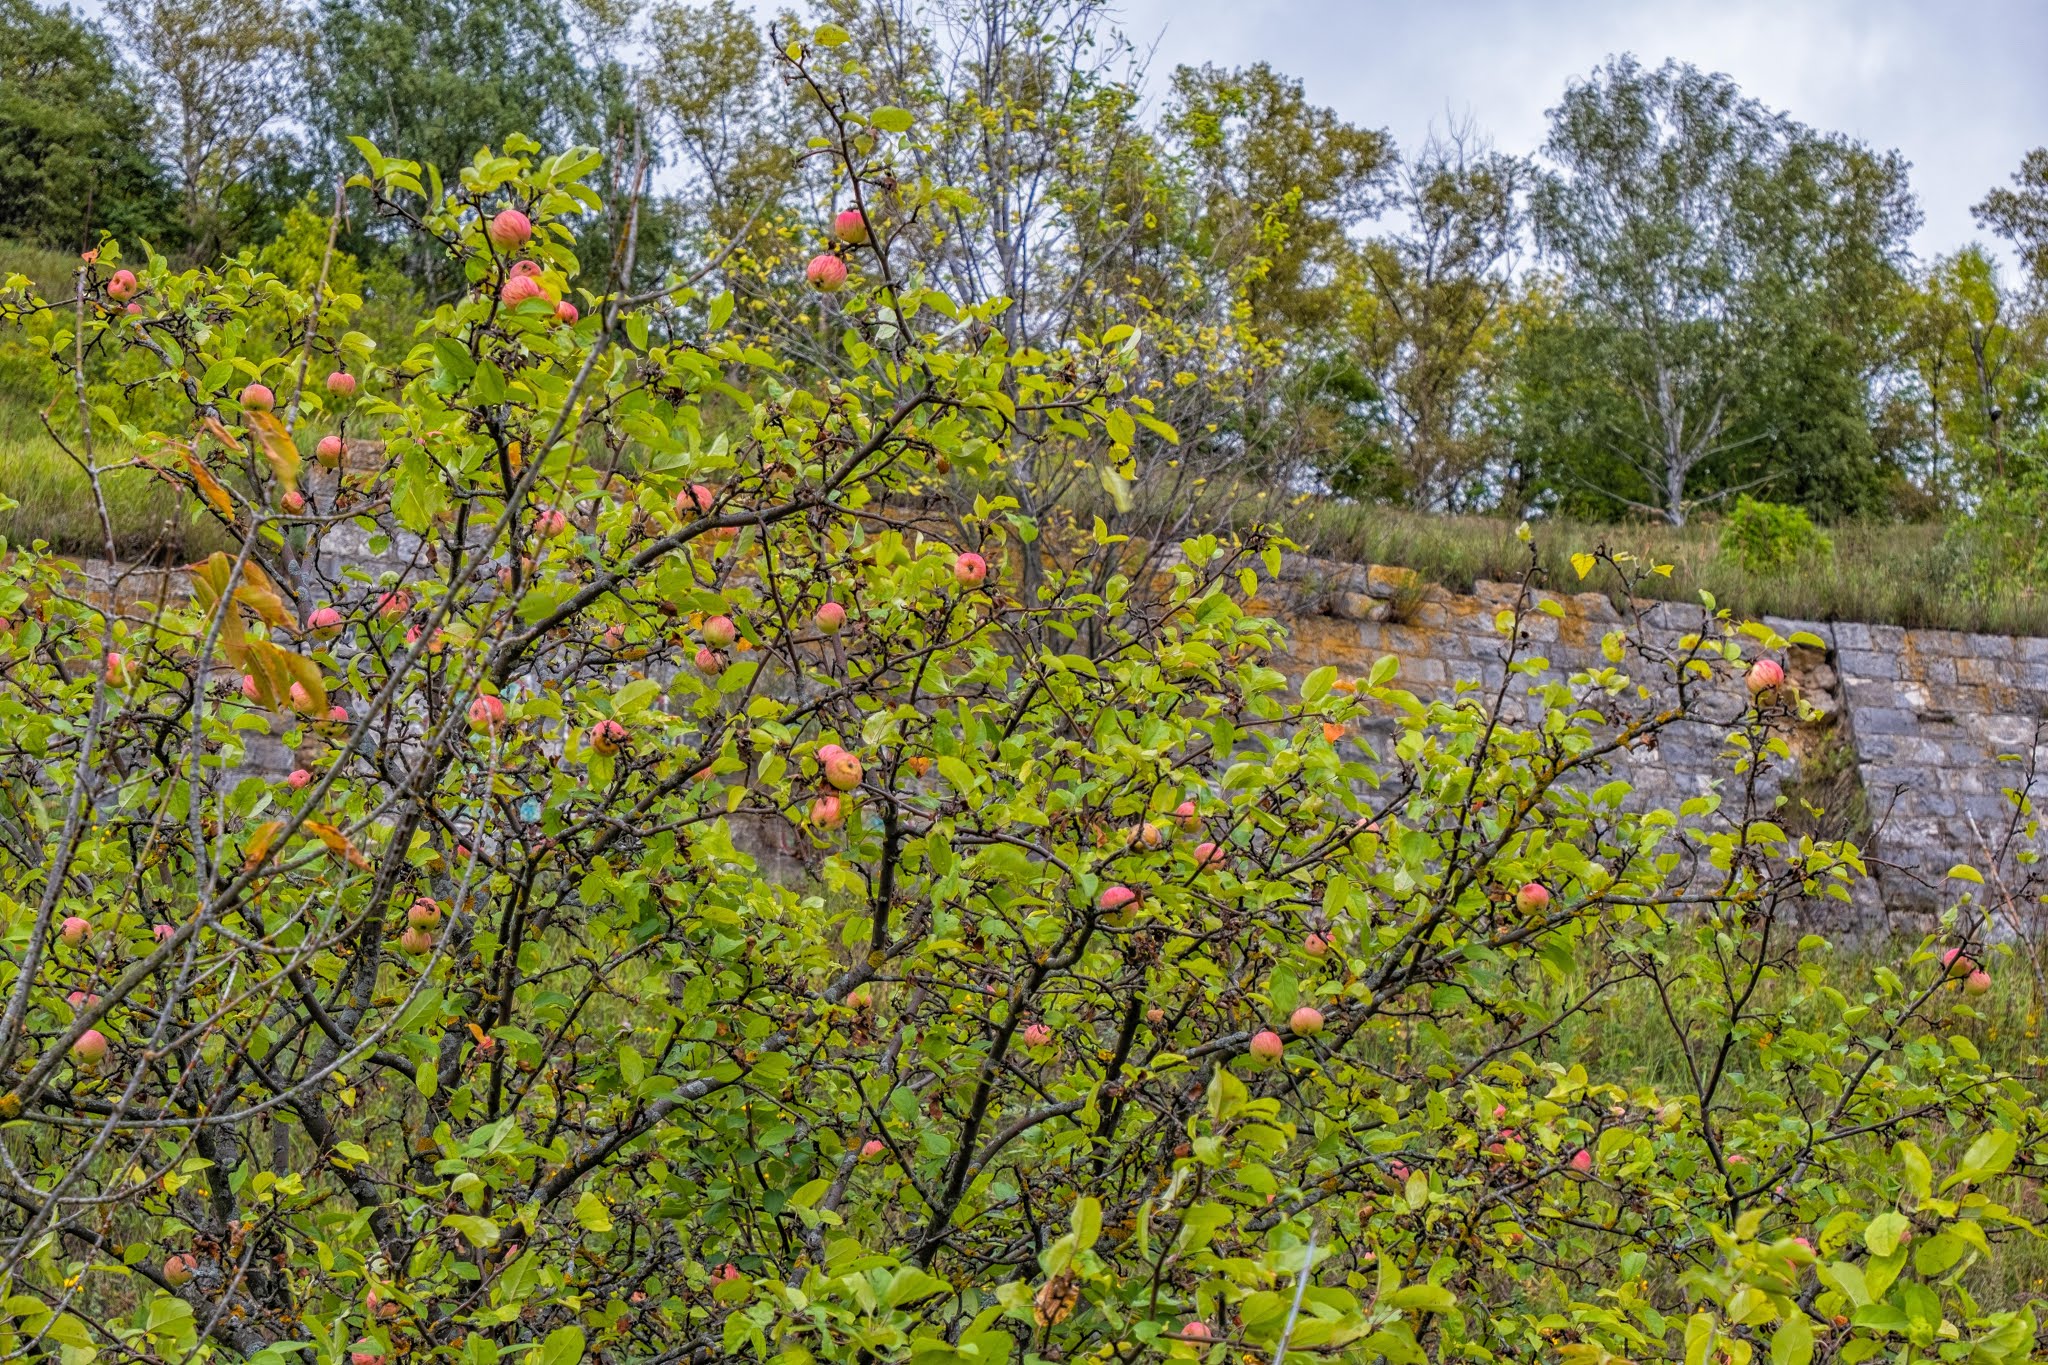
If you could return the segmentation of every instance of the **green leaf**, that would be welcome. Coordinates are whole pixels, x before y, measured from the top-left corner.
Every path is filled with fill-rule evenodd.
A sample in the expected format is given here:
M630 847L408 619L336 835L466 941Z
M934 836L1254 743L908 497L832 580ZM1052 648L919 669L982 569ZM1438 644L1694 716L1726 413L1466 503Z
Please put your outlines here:
M1865 1229L1864 1242L1874 1257L1888 1257L1899 1247L1901 1238L1909 1227L1908 1218L1893 1210L1872 1219Z
M1954 1175L1944 1182L1944 1188L1963 1181L1973 1181L2003 1173L2013 1162L2017 1149L2017 1138L2011 1131L1999 1129L1984 1133L1971 1145Z
M735 304L733 293L729 290L722 293L711 302L709 316L709 328L713 331L720 329L730 317L734 310Z
M892 106L884 106L873 111L868 120L875 127L883 131L895 133L907 132L912 126L914 121L912 114L907 110Z
M827 23L822 25L813 33L814 40L820 47L834 48L844 45L851 40L848 31L836 24Z
M1456 1305L1456 1297L1452 1292L1440 1286L1425 1284L1413 1284L1397 1290L1386 1300L1389 1306L1399 1310L1412 1311L1446 1312Z
M1083 1197L1076 1203L1072 1216L1072 1228L1078 1249L1085 1250L1093 1246L1099 1237L1102 1223L1102 1211L1099 1201L1092 1197Z
M442 1224L457 1230L472 1246L487 1247L494 1245L500 1240L500 1227L490 1219L474 1215L452 1214L442 1218Z
M533 1358L532 1365L578 1365L585 1353L585 1335L581 1328L573 1326L565 1326L554 1331L546 1338Z
M1949 869L1946 875L1948 879L1965 881L1981 885L1985 880L1975 868L1965 864L1956 864Z
M575 1207L574 1214L578 1224L590 1232L608 1232L615 1226L609 1209L603 1200L593 1191L586 1190L580 1196Z
M1302 686L1302 698L1305 703L1312 704L1320 700L1328 694L1337 677L1337 669L1332 665L1324 665L1312 671L1305 679Z
M1922 1150L1910 1140L1901 1140L1894 1149L1907 1178L1908 1186L1919 1199L1925 1200L1931 1195L1932 1172L1931 1162Z
M1770 1350L1771 1365L1809 1365L1814 1352L1814 1334L1811 1324L1803 1313L1796 1313L1784 1321L1773 1335Z

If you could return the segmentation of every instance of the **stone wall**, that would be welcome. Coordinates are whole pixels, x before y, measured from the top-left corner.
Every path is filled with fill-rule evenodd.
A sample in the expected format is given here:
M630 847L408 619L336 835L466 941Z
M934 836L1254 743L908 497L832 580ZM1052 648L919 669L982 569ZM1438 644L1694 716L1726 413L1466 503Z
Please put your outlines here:
M2008 790L2038 794L2035 773L2048 762L2048 640L1770 619L1778 633L1808 632L1827 642L1824 650L1796 646L1785 661L1793 680L1822 717L1788 735L1796 763L1767 775L1766 790L1790 780L1799 796L1829 808L1834 826L1862 842L1875 874L1846 915L1855 932L1922 932L1936 912L1966 889L1996 904L2018 889L2025 874L2016 855L2039 844L2018 827ZM1517 585L1481 581L1468 596L1421 583L1404 570L1290 556L1263 604L1290 627L1290 651L1282 666L1296 679L1327 662L1349 675L1363 674L1383 654L1400 661L1399 684L1425 698L1445 696L1463 682L1498 688L1506 665L1495 615L1517 598ZM1719 732L1709 725L1678 726L1655 748L1618 760L1615 773L1635 786L1635 803L1669 806L1709 790L1730 772ZM1623 619L1606 595L1550 595L1563 614L1527 613L1525 657L1545 657L1554 676L1604 665L1600 640ZM1666 644L1700 627L1704 615L1697 605L1639 604L1652 639ZM1959 862L1981 869L1989 883L1980 891L1945 876ZM1708 702L1718 712L1744 704L1738 686ZM1508 689L1516 703L1534 681Z

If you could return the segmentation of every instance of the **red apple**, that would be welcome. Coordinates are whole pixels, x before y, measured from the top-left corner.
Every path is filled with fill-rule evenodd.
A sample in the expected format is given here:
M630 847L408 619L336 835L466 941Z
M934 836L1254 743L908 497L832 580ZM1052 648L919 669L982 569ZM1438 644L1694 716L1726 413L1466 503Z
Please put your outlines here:
M1525 915L1533 915L1543 912L1550 903L1550 895L1547 889L1539 883L1529 882L1520 887L1516 894L1515 901L1517 909Z
M1290 1015L1288 1022L1290 1031L1300 1036L1311 1036L1321 1031L1324 1025L1324 1018L1320 1011L1308 1005L1298 1006Z
M716 502L716 491L706 485L697 482L678 493L674 501L678 517L686 517L708 513Z
M564 513L558 509L546 509L537 514L534 525L536 533L545 538L555 538L568 534L571 528L568 519Z
M490 694L480 694L470 702L467 712L467 720L470 728L477 733L495 733L504 723L506 707L501 699Z
M340 705L332 705L329 710L327 718L330 723L341 724L346 724L349 718L346 709Z
M1048 1046L1054 1040L1050 1027L1042 1023L1032 1023L1023 1030L1023 1042L1027 1048L1036 1049Z
M1154 1006L1147 1009L1145 1016L1147 1022L1155 1026L1165 1022L1165 1012L1162 1008Z
M841 797L835 794L826 793L816 796L810 808L810 820L817 827L827 829L836 827L843 821L843 807Z
M87 1029L73 1042L71 1053L78 1063L86 1067L94 1067L104 1060L109 1050L108 1040L98 1029Z
M842 242L855 245L867 243L870 235L869 228L862 212L856 208L849 208L838 213L833 220L834 235Z
M1142 823L1132 834L1132 843L1147 849L1156 850L1164 846L1166 842L1166 835L1158 825L1148 821Z
M1213 1339L1211 1330L1204 1321L1193 1320L1183 1325L1179 1334L1182 1338L1190 1340L1208 1341Z
M1312 932L1305 937L1303 944L1304 951L1313 958L1319 959L1325 956L1329 947L1328 940L1320 933Z
M338 609L331 606L325 606L317 609L308 616L307 623L308 627L317 638L331 638L340 631L344 623L344 619Z
M1270 1030L1260 1030L1250 1040L1249 1049L1253 1056L1266 1061L1273 1061L1281 1057L1285 1044L1278 1034Z
M806 268L806 278L808 283L819 291L829 293L837 291L845 284L848 273L845 263L835 254L823 253L812 258Z
M244 674L239 685L239 690L246 700L254 702L260 698L260 690L257 681L252 674Z
M620 722L614 719L606 718L598 721L590 728L588 742L592 750L602 755L613 755L620 751L628 736L627 728Z
M175 936L176 930L174 926L166 923L158 923L152 927L153 938L159 942L167 941Z
M129 681L129 670L123 655L117 652L110 652L105 656L103 677L107 685L116 688L125 687Z
M269 387L260 383L251 383L242 390L239 396L239 404L246 409L268 411L275 407L275 395Z
M392 591L380 595L377 602L377 611L380 616L387 618L401 617L411 609L410 595L402 591Z
M964 587L971 588L980 586L986 578L987 566L985 559L979 554L972 552L963 552L956 557L953 567L953 575L957 583Z
M400 935L399 944L402 950L411 956L421 956L431 951L433 944L433 935L427 930L417 926L408 928Z
M1774 691L1783 684L1785 676L1782 666L1773 659L1760 659L1754 663L1748 672L1746 680L1747 689L1753 695L1758 696Z
M106 286L109 296L117 301L124 301L133 297L139 291L139 284L135 275L127 269L122 269L115 272L110 278Z
M513 262L509 269L509 275L513 277L524 277L538 279L543 275L543 269L539 262L529 259L522 259Z
M695 652L694 661L695 667L702 673L715 676L723 672L725 665L723 657L707 647L701 647Z
M162 1269L163 1278L173 1286L181 1286L189 1282L197 1271L197 1259L189 1253L178 1253L167 1257Z
M870 1138L864 1142L860 1150L861 1157L865 1160L873 1160L884 1155L887 1150L886 1144L878 1138Z
M841 750L823 761L824 779L832 786L842 792L852 790L861 783L863 771L860 759L851 753Z
M1098 907L1104 911L1115 912L1125 909L1140 900L1138 893L1126 885L1117 884L1105 888L1098 897Z
M1195 846L1193 853L1198 870L1211 870L1221 868L1225 861L1225 853L1214 841L1203 841Z
M1594 1162L1593 1155L1589 1149L1581 1148L1570 1158L1569 1165L1574 1172L1581 1174L1587 1174L1592 1171Z
M286 782L293 790L301 790L312 782L313 776L308 770L301 768L293 770L287 775Z
M737 630L733 621L727 616L719 615L706 619L701 628L701 634L704 641L713 648L722 649L731 647L737 639Z
M1953 947L1942 953L1941 962L1946 974L1951 977L1966 977L1971 971L1976 970L1976 964L1957 947Z
M344 444L338 435L327 435L318 441L315 448L316 461L324 467L333 468L339 465L343 454Z
M572 326L580 320L580 312L573 303L565 300L557 303L555 310L555 316L558 323Z
M357 391L357 380L352 374L344 370L335 370L326 377L325 385L328 392L339 397L349 397Z
M1967 994L1974 996L1980 996L1989 992L1993 981L1987 972L1980 968L1970 972L1964 979L1964 989Z
M828 600L819 607L814 618L818 630L824 635L836 635L842 628L846 618L845 608L836 601Z
M59 934L61 941L68 947L79 947L90 935L92 926L88 920L82 917L74 915L63 919L60 925Z
M1179 803L1174 812L1174 817L1182 830L1192 832L1200 827L1200 817L1195 802L1190 800Z
M532 225L527 215L515 209L508 208L498 213L489 223L487 233L491 242L501 250L509 251L525 245L532 237Z
M514 275L506 280L500 291L501 302L509 306L515 306L528 300L545 297L545 291L538 280L530 276Z
M286 513L294 516L302 514L306 507L306 501L302 493L295 489L286 491L280 499L280 505Z
M126 305L125 312L128 316L140 316L143 311L142 305L137 302L131 302Z
M442 919L442 911L438 902L431 897L421 895L407 909L407 923L409 927L431 930L438 927Z

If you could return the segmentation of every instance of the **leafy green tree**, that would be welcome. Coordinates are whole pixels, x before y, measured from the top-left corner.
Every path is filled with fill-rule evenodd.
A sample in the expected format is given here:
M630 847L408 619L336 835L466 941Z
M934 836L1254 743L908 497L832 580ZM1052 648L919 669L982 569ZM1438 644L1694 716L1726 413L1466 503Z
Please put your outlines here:
M166 222L172 198L163 170L150 157L149 106L102 31L66 7L45 10L30 0L0 2L0 234L46 246L85 250L105 231L132 241L147 235L165 247L178 244L177 229Z
M2027 152L2018 171L2012 175L2012 186L1995 188L1972 209L1979 224L2011 242L2036 285L2048 288L2048 146Z
M286 123L292 110L301 105L301 77L310 36L300 11L284 0L110 0L109 8L140 65L143 81L155 105L158 145L179 179L186 236L197 259L206 259L253 236L280 197L287 207L300 192L289 169L297 144Z
M1731 81L1671 62L1652 72L1624 56L1571 87L1555 111L1545 152L1555 167L1540 176L1530 203L1537 244L1559 280L1561 305L1540 318L1563 333L1529 340L1518 400L1531 441L1548 446L1553 495L1592 507L1633 507L1680 525L1696 506L1767 484L1772 497L1835 513L1882 507L1891 478L1870 433L1870 380L1886 358L1886 332L1915 215L1901 159L1806 127L1745 97Z

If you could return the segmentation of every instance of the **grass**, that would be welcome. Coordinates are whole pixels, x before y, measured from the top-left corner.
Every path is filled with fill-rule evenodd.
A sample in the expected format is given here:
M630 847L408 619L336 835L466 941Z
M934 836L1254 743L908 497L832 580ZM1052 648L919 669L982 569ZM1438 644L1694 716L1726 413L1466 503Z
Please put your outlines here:
M103 556L105 541L86 473L43 431L32 410L0 403L0 494L19 505L0 512L0 534L11 547L45 541L58 553L95 558ZM192 499L143 468L123 468L104 475L102 481L114 530L117 557L126 560L192 560L226 544L222 533L199 513Z

